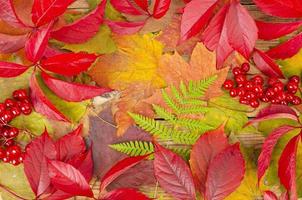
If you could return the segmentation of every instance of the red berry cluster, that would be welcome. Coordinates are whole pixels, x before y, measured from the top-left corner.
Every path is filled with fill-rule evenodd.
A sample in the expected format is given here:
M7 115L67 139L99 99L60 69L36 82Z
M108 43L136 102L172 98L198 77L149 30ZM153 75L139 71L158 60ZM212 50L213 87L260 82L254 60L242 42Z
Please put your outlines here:
M274 104L281 104L286 105L290 104L297 105L301 104L301 98L295 95L299 88L300 78L297 76L292 76L286 84L283 84L279 79L275 78L269 78L266 84L262 76L256 75L249 79L247 77L247 73L250 69L249 63L244 63L239 67L235 67L231 70L234 76L234 81L229 79L226 80L223 85L224 89L229 90L230 97L239 97L239 102L242 104L250 105L251 107L256 108L260 105L260 101L265 102L270 102Z
M5 99L4 103L0 103L0 145L1 143L0 150L0 160L15 165L22 163L24 155L20 146L15 143L15 139L19 133L19 129L13 127L8 124L10 121L21 114L28 115L32 112L32 107L28 96L26 90L21 89L13 92L13 99Z

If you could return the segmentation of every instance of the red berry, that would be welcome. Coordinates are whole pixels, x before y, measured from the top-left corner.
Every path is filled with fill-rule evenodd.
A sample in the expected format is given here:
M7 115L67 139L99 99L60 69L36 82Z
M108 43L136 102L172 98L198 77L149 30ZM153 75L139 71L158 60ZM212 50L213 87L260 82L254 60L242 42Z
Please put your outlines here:
M10 159L10 160L18 158L22 152L20 147L18 145L14 145L9 147L6 149L6 157Z
M254 99L250 101L250 106L254 108L255 108L259 107L260 104L258 100L257 100Z
M10 110L10 111L13 115L15 117L19 116L21 113L21 109L20 108L15 106L16 107L12 107Z
M262 77L259 75L257 75L253 77L252 80L256 85L263 85L264 81Z
M273 89L271 88L269 88L266 92L266 96L269 98L271 98L275 96L275 93Z
M284 100L279 103L283 105L288 105L288 102Z
M3 160L3 162L8 163L10 161L9 158L5 157L1 160Z
M272 98L271 103L275 104L279 104L280 102L280 100L278 99L273 99Z
M290 82L289 82L286 87L288 91L289 92L293 94L295 94L298 90L298 85L296 83Z
M4 103L6 107L6 108L10 108L15 106L16 104L16 102L12 99L6 99Z
M26 154L22 153L21 153L18 159L19 162L22 163L24 159L24 155Z
M263 97L261 97L261 101L265 102L269 102L269 98L265 96Z
M241 66L241 71L245 72L245 73L249 71L250 70L250 66L249 63L243 63Z
M234 87L234 82L233 81L228 79L228 80L225 81L223 85L223 87L227 90L228 90Z
M20 163L18 159L14 159L10 161L10 165L11 164L15 166L19 165Z
M29 115L32 111L31 105L28 103L22 102L19 104L19 108L20 108L22 113L26 115Z
M291 77L290 77L289 81L294 83L299 84L300 80L300 77L295 75Z
M243 98L240 98L239 101L241 104L249 105L249 101Z
M0 159L3 159L4 158L6 154L4 149L0 147Z
M235 69L234 67L232 71L234 76L241 75L242 73L241 69L239 67L235 67Z
M258 85L256 85L255 87L254 85L253 92L254 92L258 95L256 96L260 96L259 97L263 95L263 90L262 86Z
M232 89L231 89L229 93L231 97L236 97L238 94L238 90L234 88Z
M13 114L8 110L6 110L1 114L0 119L0 123L6 124L12 120L13 118Z
M13 143L15 143L13 139L9 139L11 140L7 140L4 144L4 146L9 147L13 145L15 144Z
M26 90L22 89L20 89L13 92L13 97L17 100L23 100L28 98Z
M243 97L244 96L246 92L244 88L245 87L239 87L238 86L237 91L239 97Z
M293 101L292 99L292 104L295 105L300 105L301 103L301 98L297 96L294 96Z
M276 78L269 78L268 81L268 85L272 86L277 83L280 83L280 80Z
M13 138L17 137L19 133L19 129L15 128L16 127L12 127L8 129L8 132L9 138Z
M237 83L238 84L244 84L246 81L246 76L241 74L236 76L235 75L235 80Z
M272 88L273 89L275 93L282 91L284 89L284 85L280 82L276 83L275 83Z
M250 81L246 81L244 86L246 90L251 91L253 88L253 83Z
M256 97L255 93L251 92L247 92L244 97L245 98L248 100L251 100L256 98Z
M285 98L287 102L292 102L294 98L294 95L290 93L286 93L286 98Z
M0 114L4 112L6 110L6 106L2 103L0 103Z

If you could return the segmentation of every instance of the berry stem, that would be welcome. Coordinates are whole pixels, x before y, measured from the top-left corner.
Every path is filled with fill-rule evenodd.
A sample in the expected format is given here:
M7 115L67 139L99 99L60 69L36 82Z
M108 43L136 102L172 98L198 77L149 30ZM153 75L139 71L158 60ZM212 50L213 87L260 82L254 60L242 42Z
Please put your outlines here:
M0 188L4 190L9 193L15 197L17 198L15 199L24 200L30 200L25 198L24 198L20 196L14 192L4 186L5 185L0 184Z

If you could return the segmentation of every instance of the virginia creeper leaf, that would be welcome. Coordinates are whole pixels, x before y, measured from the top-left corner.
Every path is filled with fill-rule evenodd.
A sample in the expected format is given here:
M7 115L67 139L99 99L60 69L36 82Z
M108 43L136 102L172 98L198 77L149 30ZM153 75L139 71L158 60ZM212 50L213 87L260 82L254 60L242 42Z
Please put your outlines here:
M97 58L97 56L93 54L79 53L64 53L66 54L61 54L57 55L41 60L41 66L45 69L52 72L63 75L68 76L72 76L80 74L82 72L86 71Z
M133 22L114 21L107 20L106 21L105 23L109 26L112 31L112 32L123 35L129 34L133 34L137 32L141 29L142 29L145 24L145 21Z
M4 62L0 61L0 77L4 77L8 78L11 77L15 77L25 72L28 68L27 66L22 65L14 63L8 62Z
M14 10L13 0L0 0L0 19L1 19L9 24L14 26L17 27L22 27L22 28L26 26L20 19L17 15L15 9Z
M261 72L270 77L280 78L284 78L283 74L280 68L279 67L268 55L261 51L257 49L256 48L253 55L253 59L256 65L256 66Z
M157 19L161 18L162 17L166 14L169 9L171 2L171 0L155 0L155 6L154 4L153 14L152 16Z
M278 175L280 179L280 181L290 194L290 199L297 199L296 176L296 157L298 145L299 141L300 143L301 136L300 134L292 138L286 146L282 153L278 163Z
M149 200L149 198L143 194L133 189L129 188L120 188L122 189L117 189L110 192L105 195L101 200L118 200L116 199L125 200L134 200L132 199L139 200Z
M32 9L32 20L36 26L41 26L48 23L64 13L67 8L74 0L34 0L33 6Z
M51 139L46 131L45 131L43 135L39 137L34 140L27 146L26 153L24 161L24 170L31 187L34 192L37 196L41 195L50 185L50 178L48 174L47 163L47 159L56 159L57 156L55 146Z
M265 191L263 197L264 200L278 200L278 198L275 193L274 193L271 191Z
M36 111L42 114L47 116L48 118L61 121L68 121L66 122L70 121L59 111L57 109L47 98L44 94L39 85L36 77L34 73L31 77L30 84L31 93L30 94L31 100Z
M117 10L123 13L134 15L141 15L144 13L142 12L135 7L133 5L130 1L131 0L111 0L110 2L113 7Z
M76 21L71 24L69 24L51 33L51 37L60 41L67 43L83 43L87 41L95 35L99 30L100 25L104 22L103 21L104 13L107 0L103 0L95 10L90 13L86 16Z
M93 197L93 194L91 189L88 183L80 172L71 165L60 161L56 161L52 160L48 162L49 177L50 175L51 182L54 186L56 188L63 191L73 195L76 196L82 196Z
M177 199L195 199L196 197L194 184L192 175L188 166L184 160L179 156L171 151L166 149L158 144L155 144L154 163L154 170L155 176L158 181L160 186L167 192Z
M296 30L302 25L302 21L293 22L281 23L273 23L260 21L256 21L256 24L258 28L258 31L259 39L270 40L279 38Z
M269 166L271 159L272 154L275 146L280 138L285 134L289 132L294 129L294 127L285 125L275 129L270 134L265 140L264 144L263 144L261 152L258 158L258 182L259 182L261 178L262 178Z
M193 146L190 156L190 163L191 169L195 182L198 191L202 193L204 193L206 188L205 187L206 179L209 165L215 156L224 149L229 146L228 141L225 135L224 134L224 127L222 126L217 129L212 131L209 131L202 135Z
M78 102L93 98L94 97L104 94L104 93L112 91L111 89L104 88L76 83L71 83L67 82L54 78L50 76L46 73L42 71L42 78L45 84L58 96L67 101L76 102Z
M26 41L28 36L26 35L11 35L1 34L0 32L0 53L4 53L6 54L15 52L24 47Z
M149 7L148 3L149 5L148 0L134 0L135 3L142 9L147 12L148 12L148 5Z
M239 143L233 145L228 147L218 154L215 157L212 161L209 166L206 183L206 189L205 194L206 200L223 200L227 196L233 192L240 184L244 177L245 171L245 162L243 156L240 151Z

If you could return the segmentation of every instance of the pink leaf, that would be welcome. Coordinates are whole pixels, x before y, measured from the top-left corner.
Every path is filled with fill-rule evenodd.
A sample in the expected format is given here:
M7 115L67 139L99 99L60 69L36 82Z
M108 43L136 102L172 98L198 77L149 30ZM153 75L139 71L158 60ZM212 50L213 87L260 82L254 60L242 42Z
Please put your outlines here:
M45 84L58 96L63 99L67 101L74 102L78 102L86 100L91 99L94 97L104 94L104 93L112 91L111 89L104 88L76 83L71 83L67 82L54 78L50 76L44 72L42 72L42 78Z
M74 0L34 0L33 6L32 9L32 20L36 26L41 26L48 23L64 13L67 8L70 4L74 2Z
M269 191L265 191L263 196L263 200L278 200L278 196L277 198L276 194L272 193L274 192Z
M267 14L279 17L292 18L297 18L302 17L302 5L301 1L297 0L254 0L255 3L262 11L267 13Z
M120 188L122 189L117 189L110 192L105 195L101 200L151 200L148 197L141 193L133 189L129 188Z
M293 22L281 23L272 23L260 21L256 21L257 26L259 31L258 30L259 39L269 40L276 39L292 32L296 30L302 25L302 21Z
M230 7L226 16L226 21L228 40L231 46L237 51L241 54L247 59L248 59L255 46L256 41L258 37L258 33L257 35L258 30L254 20L250 15L246 9L237 1L232 1Z
M155 0L155 6L154 4L153 14L152 16L157 19L161 18L162 17L166 14L169 9L171 2L171 0Z
M281 70L277 64L267 55L263 52L257 49L256 48L253 55L253 59L255 63L257 68L263 73L269 77L280 78L284 78L283 74Z
M286 146L282 153L278 163L278 175L280 179L280 181L290 194L290 199L293 200L297 199L296 177L296 156L297 152L298 144L301 138L300 134L292 138Z
M145 21L135 22L130 22L114 21L106 20L105 22L111 29L114 33L122 35L131 34L133 34L137 32L141 29L142 29L145 24Z
M267 120L282 118L292 119L293 120L298 121L298 117L295 111L291 108L285 105L281 105L273 104L265 108L260 111L256 117L248 122L245 126L255 123Z
M205 200L222 200L234 191L240 184L244 177L245 171L245 162L243 157L240 151L239 143L233 145L228 147L224 150L215 156L215 157L210 164L207 176L206 185Z
M4 77L7 78L11 77L15 77L25 72L28 68L29 67L25 66L19 64L7 62L4 62L0 61L0 77Z
M217 4L217 0L209 0L203 1L201 4L200 0L192 0L192 1L185 5L184 12L182 16L181 25L181 41L184 41L198 34L202 29L208 22L213 14L215 8L216 8Z
M155 176L158 181L160 186L167 192L177 199L195 199L196 197L194 184L192 175L188 166L182 158L176 154L168 150L157 144L155 144L154 163L154 170Z
M302 47L302 33L299 34L287 41L273 48L266 52L268 56L269 56L274 59L284 59L289 58L297 54Z
M97 58L97 56L93 54L79 53L64 53L66 54L61 54L41 60L41 66L45 69L52 72L63 75L70 76L78 75L80 73L85 71L90 67L92 63L94 63Z
M9 24L14 26L15 27L20 27L24 28L26 26L20 19L17 15L15 9L14 10L13 0L0 0L0 19L1 19Z
M1 34L0 32L0 53L9 54L9 53L13 53L19 50L24 47L26 41L28 37L28 35L11 35Z
M93 194L91 189L88 183L80 172L71 165L60 161L49 161L48 164L49 175L51 179L51 182L54 186L56 188L63 191L73 195L76 196L82 196L93 197Z
M67 43L83 43L85 42L94 36L99 30L100 25L104 22L103 21L104 13L107 0L103 0L95 10L90 13L86 16L76 21L71 24L69 24L51 33L51 37L60 41Z
M204 32L202 36L202 39L207 48L214 52L215 49L216 53L217 67L218 69L222 67L224 62L227 58L233 51L233 49L230 45L228 41L227 33L227 29L225 21L225 18L227 11L228 13L229 5L227 4L216 14Z
M46 131L45 131L43 135L35 139L29 144L27 145L25 158L24 161L24 171L26 175L32 189L37 196L43 194L45 190L49 187L50 183L50 179L48 175L47 164L47 159L56 159L56 151L55 146L51 139Z
M135 3L142 9L147 12L148 12L148 8L149 4L148 6L148 0L134 0Z
M26 56L30 61L34 62L34 63L38 61L42 58L46 48L48 44L48 42L50 35L50 30L52 26L52 23L50 23L47 27L36 31L37 32L34 32L26 43L25 46L25 50Z
M47 98L44 94L40 87L36 78L35 74L33 74L30 81L30 88L31 92L30 94L31 100L36 111L47 116L49 118L55 120L64 121L69 122L69 120L59 111L57 109Z
M47 46L44 53L44 57L47 58L52 57L57 55L62 54L62 53L63 52L58 49L53 48L49 46Z
M139 10L134 6L133 5L130 0L111 0L110 2L115 9L123 13L134 15L140 15L144 14L143 12Z
M224 127L222 126L217 129L212 131L209 131L202 135L198 140L193 146L190 156L190 164L194 179L198 190L202 193L206 192L205 191L206 175L207 177L208 169L209 165L215 156L224 149L229 146L228 141L225 135L224 134Z
M270 134L265 140L264 144L263 144L261 152L258 158L258 182L259 182L265 173L268 168L270 163L273 150L279 139L285 134L295 129L291 126L282 126L278 128L277 128L270 133Z
M143 155L145 156L129 157L124 159L116 163L103 177L101 181L100 190L101 192L105 190L104 189L118 177L124 173L126 171L132 167L136 165L149 156L150 155Z
M78 128L71 132L65 135L55 142L56 149L58 156L57 156L60 161L64 161L65 162L73 157L82 153L85 152L86 148L85 142L84 141L81 135L83 125L79 125Z

